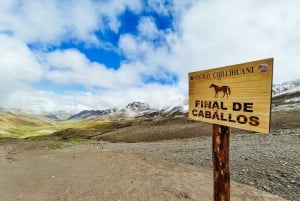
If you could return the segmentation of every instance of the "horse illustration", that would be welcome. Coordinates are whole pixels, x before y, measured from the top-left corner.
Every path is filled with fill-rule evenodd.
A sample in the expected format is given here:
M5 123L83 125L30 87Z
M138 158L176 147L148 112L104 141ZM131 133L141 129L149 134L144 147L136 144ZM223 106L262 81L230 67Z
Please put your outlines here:
M212 88L212 86L215 90L215 98L218 98L218 92L223 92L223 97L222 97L223 99L226 94L227 98L228 100L228 94L229 96L231 92L230 91L230 87L228 86L222 86L220 87L214 84L211 84L209 88Z

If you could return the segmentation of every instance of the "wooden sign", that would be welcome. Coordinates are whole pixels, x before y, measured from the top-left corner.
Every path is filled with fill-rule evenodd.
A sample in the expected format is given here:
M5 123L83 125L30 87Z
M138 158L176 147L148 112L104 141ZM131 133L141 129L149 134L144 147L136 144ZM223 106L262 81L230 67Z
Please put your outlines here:
M272 86L273 64L273 58L261 60L212 69L189 73L189 118L210 123L243 129L264 133L269 133L270 127L270 117Z

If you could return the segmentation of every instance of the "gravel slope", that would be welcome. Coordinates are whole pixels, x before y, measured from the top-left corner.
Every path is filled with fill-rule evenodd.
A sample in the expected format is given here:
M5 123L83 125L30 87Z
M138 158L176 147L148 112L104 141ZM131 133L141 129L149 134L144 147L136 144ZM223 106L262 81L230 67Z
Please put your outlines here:
M232 180L253 186L262 190L276 194L289 200L296 201L300 200L300 139L300 129L283 129L274 131L269 135L249 133L243 133L231 134L230 151L231 175ZM169 140L157 142L137 143L117 143L99 142L99 146L103 148L149 156L159 159L178 162L182 163L186 163L212 170L211 157L211 137L203 137L189 139Z
M44 149L26 150L23 143L0 145L0 189L1 201L76 201L159 201L208 201L212 200L212 184L213 180L210 171L191 165L153 159L149 157L136 156L132 154L118 153L114 151L97 148L97 144L84 144L52 150ZM285 201L281 197L262 191L252 187L234 182L232 182L231 201Z

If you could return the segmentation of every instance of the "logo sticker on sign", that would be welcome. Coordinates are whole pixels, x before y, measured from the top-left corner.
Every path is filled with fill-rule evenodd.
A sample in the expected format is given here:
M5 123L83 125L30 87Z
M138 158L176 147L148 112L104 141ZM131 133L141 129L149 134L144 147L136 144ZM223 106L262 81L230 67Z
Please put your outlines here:
M269 133L270 127L270 117L271 103L272 87L273 65L273 58L239 64L217 68L189 73L189 118L210 123L259 132L264 133Z

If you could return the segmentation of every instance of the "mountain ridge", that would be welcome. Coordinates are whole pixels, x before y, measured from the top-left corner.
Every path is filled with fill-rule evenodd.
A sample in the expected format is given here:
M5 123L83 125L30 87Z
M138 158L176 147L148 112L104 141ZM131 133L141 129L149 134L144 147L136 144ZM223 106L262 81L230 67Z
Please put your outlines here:
M119 109L115 109L114 112L116 112L123 117L129 117L154 116L152 117L159 116L168 116L185 115L188 111L188 99L179 99L170 102L167 106L157 109L149 107L149 104L137 101L132 102L123 108ZM272 110L275 111L296 109L300 109L300 79L299 79L288 82L285 82L281 84L274 84L272 88ZM90 115L86 115L86 118L90 118L93 116L97 116L96 112L86 110L84 113L87 114L92 114ZM98 110L99 117L103 114L112 114L110 113L104 113L108 110ZM74 115L68 119L76 119L76 117L80 117L80 115Z
M288 93L292 93L300 91L300 79L298 79L291 81L282 83L280 84L274 84L272 87L272 95L273 97L282 95L283 94Z
M17 113L21 113L38 116L41 116L54 121L77 120L87 120L87 119L103 117L111 120L114 119L130 118L147 117L172 116L181 115L185 115L188 111L188 98L184 99L177 99L165 104L165 106L156 108L152 107L147 103L138 101L134 101L129 103L124 107L104 109L84 109L79 112L75 112L67 111L60 110L56 112L42 112L38 115L29 112L25 112L18 109L8 109L0 108L1 112L13 111ZM280 84L274 84L272 88L272 110L274 111L296 109L300 109L300 79L296 79L298 80L294 80Z

